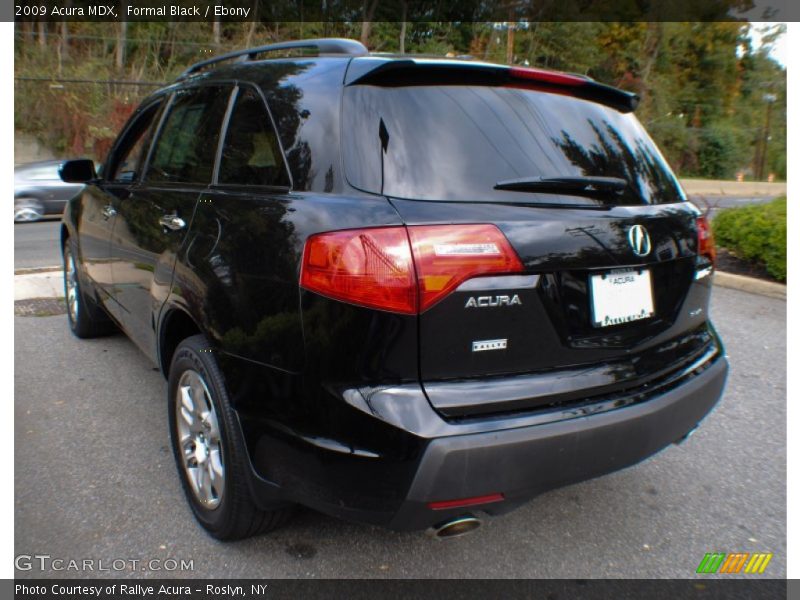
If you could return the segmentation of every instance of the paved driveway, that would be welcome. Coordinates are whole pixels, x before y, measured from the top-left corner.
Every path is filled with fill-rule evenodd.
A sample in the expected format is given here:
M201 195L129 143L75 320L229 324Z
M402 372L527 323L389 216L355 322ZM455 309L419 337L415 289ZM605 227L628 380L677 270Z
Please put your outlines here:
M278 533L226 545L210 539L194 522L183 499L168 445L164 381L131 343L122 336L81 342L68 334L64 317L17 317L15 323L15 553L47 554L54 558L99 560L169 558L193 560L194 577L516 577L594 578L599 577L691 577L705 552L764 551L775 553L766 573L773 577L785 577L786 471L786 302L717 287L711 311L730 354L732 369L725 398L693 437L634 468L540 496L516 512L492 520L470 537L440 542L418 533L395 533L368 526L345 523L305 509ZM74 572L35 571L17 571L17 576L83 576ZM134 573L155 576L182 574L146 571Z

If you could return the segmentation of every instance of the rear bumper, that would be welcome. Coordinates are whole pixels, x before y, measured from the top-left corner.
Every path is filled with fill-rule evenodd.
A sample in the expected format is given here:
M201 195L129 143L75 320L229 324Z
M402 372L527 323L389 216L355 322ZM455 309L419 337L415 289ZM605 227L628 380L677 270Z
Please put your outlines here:
M720 357L716 362L690 381L650 400L620 409L546 425L528 427L497 433L485 433L436 439L429 444L403 505L388 525L393 529L417 529L468 511L462 508L432 513L426 504L431 501L473 497L500 492L506 497L506 501L487 505L481 509L491 514L506 512L543 492L612 472L636 464L686 435L709 413L721 397L728 371L727 359Z
M432 408L419 387L384 388L371 394L350 390L330 392L330 405L326 407L332 422L341 422L347 414L348 441L302 435L283 426L277 431L245 426L253 467L253 493L264 507L278 499L300 503L340 518L385 526L397 530L418 530L477 509L494 515L509 511L542 492L622 469L650 456L686 435L706 416L720 399L728 372L728 362L720 352L699 369L685 374L680 380L650 391L646 398L620 400L610 408L608 400L600 413L588 407L578 415L549 422L523 417L484 418L471 422L454 423L443 420ZM427 503L495 494L504 494L504 501L464 509L431 510Z

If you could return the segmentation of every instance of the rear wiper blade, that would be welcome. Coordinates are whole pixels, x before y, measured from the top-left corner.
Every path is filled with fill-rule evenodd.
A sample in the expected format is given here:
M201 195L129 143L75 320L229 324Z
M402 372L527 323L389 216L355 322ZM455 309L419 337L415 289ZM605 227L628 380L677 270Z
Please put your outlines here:
M499 190L561 194L584 196L604 196L609 194L623 191L629 184L626 180L614 177L570 176L560 176L558 177L529 177L499 181L495 184L494 189Z

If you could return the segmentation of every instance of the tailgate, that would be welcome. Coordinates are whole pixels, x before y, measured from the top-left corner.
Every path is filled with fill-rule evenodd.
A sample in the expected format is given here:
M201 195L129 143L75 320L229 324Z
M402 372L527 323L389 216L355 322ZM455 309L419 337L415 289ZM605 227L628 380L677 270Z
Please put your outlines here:
M458 207L459 220L470 224L492 218L518 254L526 274L472 278L419 316L420 376L432 403L451 415L487 411L484 402L504 404L513 399L515 407L535 406L568 392L573 399L627 386L680 364L683 358L700 352L710 341L706 323L710 286L708 277L696 280L696 242L695 213L688 203L665 206L619 207L603 212L502 205L471 204ZM595 324L590 278L628 270L649 274L653 316L616 324ZM453 205L392 200L409 225L442 221L445 212L455 213ZM454 403L452 398L437 396L435 383L451 379L483 381L486 391ZM540 374L539 380L527 379L524 390L514 390L514 399L498 397L489 391L493 376ZM627 234L634 225L643 227L651 241L652 249L646 257L636 256Z

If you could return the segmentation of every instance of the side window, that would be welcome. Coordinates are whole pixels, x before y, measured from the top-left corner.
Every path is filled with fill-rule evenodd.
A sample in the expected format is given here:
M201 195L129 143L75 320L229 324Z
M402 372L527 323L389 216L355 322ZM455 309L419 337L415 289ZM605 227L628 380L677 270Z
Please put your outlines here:
M239 92L230 118L222 153L218 176L218 184L229 184L288 187L290 183L276 134L269 115L262 99L256 91L248 87L242 87Z
M136 180L139 176L154 123L158 120L154 117L159 114L162 102L158 102L145 108L127 130L124 137L117 148L111 162L109 181L128 182Z
M230 89L219 87L201 87L178 91L167 116L153 150L146 179L150 182L211 183L220 130L230 95Z

